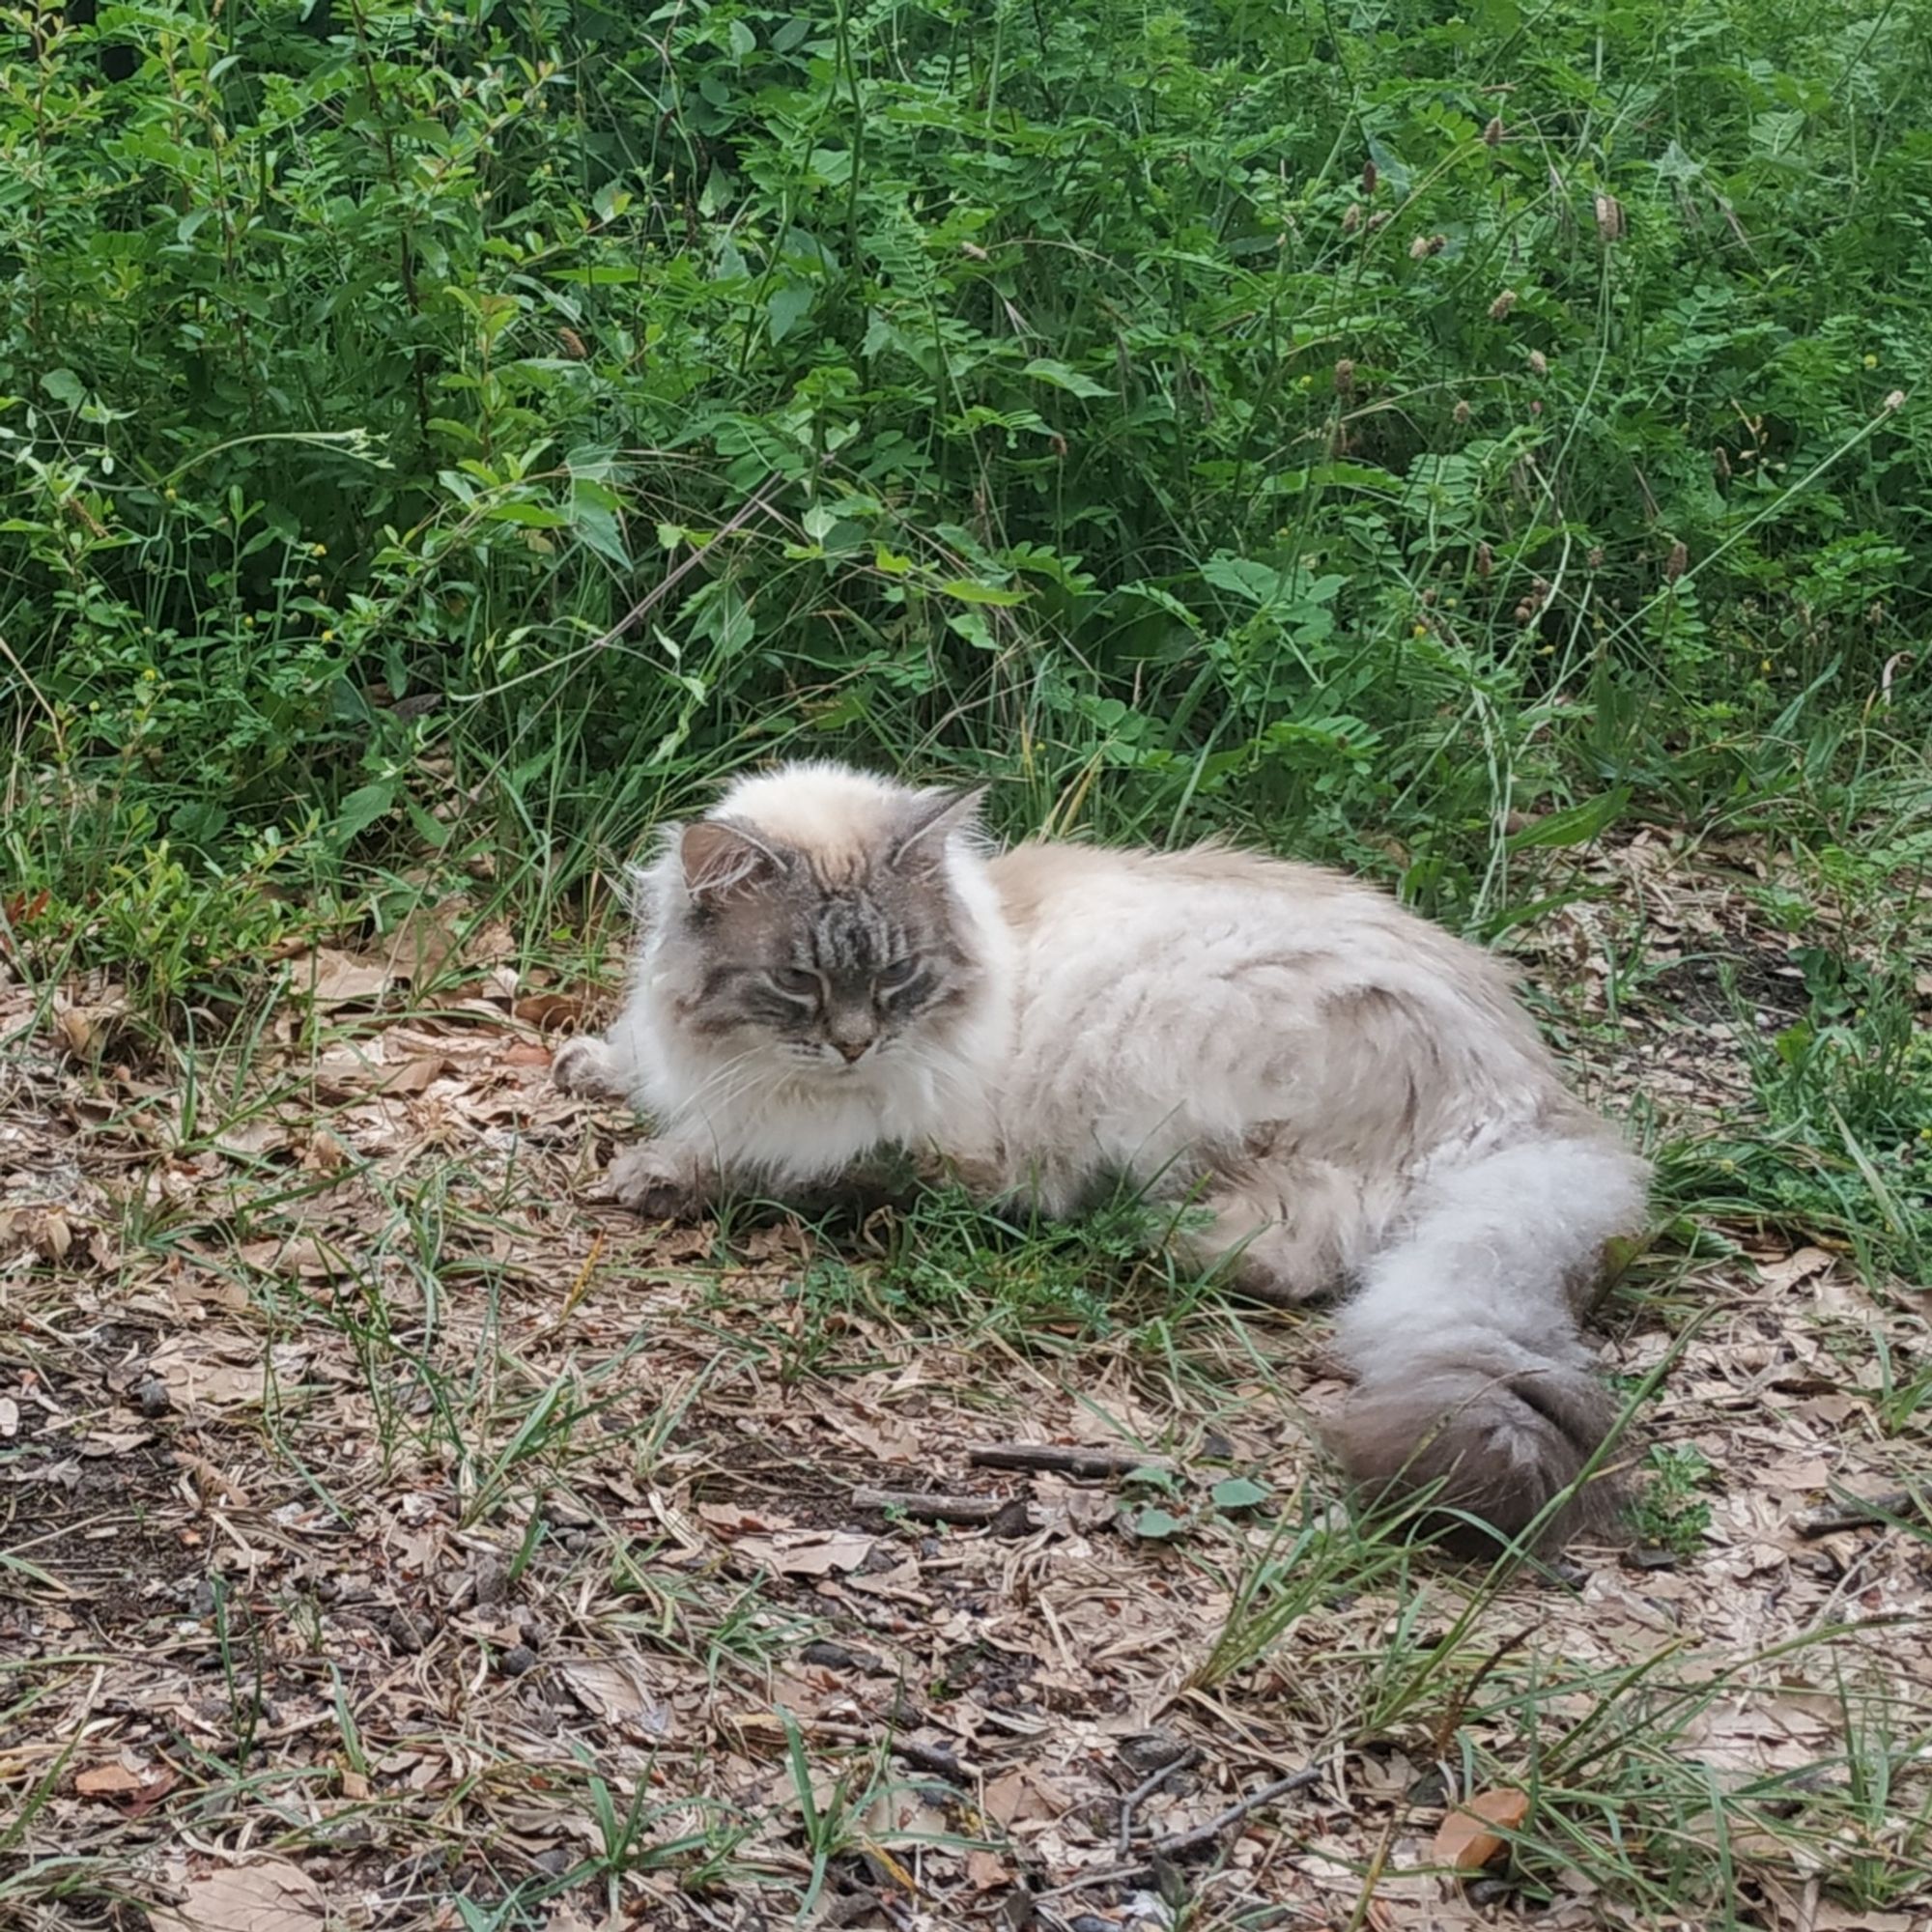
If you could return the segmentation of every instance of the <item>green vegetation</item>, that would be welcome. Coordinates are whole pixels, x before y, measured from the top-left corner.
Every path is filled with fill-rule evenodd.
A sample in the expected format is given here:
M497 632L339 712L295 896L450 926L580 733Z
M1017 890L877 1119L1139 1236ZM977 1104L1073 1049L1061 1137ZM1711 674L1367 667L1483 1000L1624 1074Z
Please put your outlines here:
M876 1544L899 1575L880 1678L1027 1714L958 1737L991 1775L1050 1730L1153 1693L1119 1658L1158 1659L1164 1721L1195 1723L1222 1798L1351 1756L1359 1832L1246 1865L1266 1901L1173 1867L1179 1926L1403 1918L1446 1788L1519 1785L1534 1803L1508 1867L1522 1910L1596 1897L1635 1924L1757 1925L1819 1885L1835 1918L1911 1909L1932 1869L1919 1504L1856 1554L1799 1546L1775 1589L1759 1570L1798 1494L1922 1481L1932 1370L1920 1287L1932 1268L1932 22L1921 0L1376 0L619 6L593 0L106 0L0 13L0 1062L9 1151L0 1168L0 1477L24 1482L97 1427L123 1491L60 1490L30 1536L0 1518L0 1574L91 1628L0 1667L1 1918L147 1893L156 1841L384 1861L377 1924L542 1927L557 1895L679 1926L755 1894L781 1922L914 1874L957 1918L966 1853L1071 1888L986 1812L908 1782L862 1677L813 1708L797 1654L841 1596L783 1540L848 1523L851 1473L965 1484L964 1441L1058 1429L1176 1460L1070 1524L1125 1579L1105 1629L1062 1629L1051 1566L892 1515ZM814 752L991 781L996 824L1169 841L1215 830L1371 872L1453 927L1524 953L1551 1035L1660 1158L1661 1231L1605 1312L1683 1442L1739 1439L1738 1466L1631 1438L1633 1534L1676 1559L1572 1602L1560 1573L1464 1575L1334 1503L1295 1406L1321 1399L1308 1326L1242 1316L1152 1252L1132 1202L1072 1230L1004 1226L952 1195L801 1233L751 1211L712 1235L585 1232L586 1113L550 1119L438 1004L484 961L542 1006L608 974L620 864L741 765ZM128 1374L179 1308L179 1339L230 1338L170 1463ZM320 943L381 958L432 907L450 956L359 1002L304 998ZM113 1742L179 1781L71 1809L109 1712L201 1712ZM565 1633L585 1727L544 1764L523 1695ZM396 1624L354 1625L288 1557L302 1541L395 1590ZM91 1677L180 1641L200 1675L161 1693ZM73 1595L107 1534L146 1596ZM1002 1679L1026 1641L1109 1681ZM384 1699L409 1671L478 1700L395 1714ZM18 1173L79 1177L53 1211L12 1187ZM213 1506L241 1511L258 1573L208 1526Z

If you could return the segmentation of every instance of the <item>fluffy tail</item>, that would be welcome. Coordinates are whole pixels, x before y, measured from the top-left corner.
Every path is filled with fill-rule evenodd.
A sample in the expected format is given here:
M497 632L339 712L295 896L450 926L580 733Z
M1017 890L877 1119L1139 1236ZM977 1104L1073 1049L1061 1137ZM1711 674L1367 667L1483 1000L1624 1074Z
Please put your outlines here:
M1337 1317L1339 1341L1359 1384L1329 1437L1354 1483L1374 1494L1430 1490L1437 1506L1474 1516L1514 1537L1577 1478L1615 1422L1616 1406L1592 1371L1591 1354L1578 1332L1577 1314L1602 1272L1605 1243L1641 1228L1647 1174L1642 1162L1608 1138L1580 1136L1524 1144L1469 1160L1426 1183L1400 1234L1367 1266L1362 1285ZM1561 1536L1590 1514L1600 1487L1575 1500L1550 1527Z

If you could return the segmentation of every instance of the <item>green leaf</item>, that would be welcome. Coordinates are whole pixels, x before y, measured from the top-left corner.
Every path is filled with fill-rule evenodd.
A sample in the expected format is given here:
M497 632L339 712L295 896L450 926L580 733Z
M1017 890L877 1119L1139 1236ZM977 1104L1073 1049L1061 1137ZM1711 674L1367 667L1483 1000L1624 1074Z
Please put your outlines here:
M334 835L338 843L345 846L363 831L388 813L394 805L400 788L398 780L388 779L373 781L358 788L344 799L336 815Z
M1259 607L1273 602L1286 589L1289 580L1288 574L1273 566L1251 560L1221 555L1202 563L1201 576L1206 582Z
M524 499L513 499L490 505L484 513L487 520L511 524L530 528L549 529L566 527L571 520L554 508Z
M1171 1539L1182 1533L1187 1526L1184 1520L1157 1505L1151 1505L1136 1511L1130 1520L1133 1534L1143 1540L1155 1541Z
M782 340L810 309L814 293L809 284L791 283L774 290L767 303L771 338L774 344Z
M1281 567L1271 563L1219 554L1200 565L1202 580L1261 608L1290 603L1304 606L1325 605L1332 600L1348 580L1334 573L1313 578L1299 566Z
M438 820L412 796L406 792L402 796L402 803L413 829L434 850L440 851L446 847L455 828L452 824Z
M43 391L55 401L70 407L78 408L85 402L86 392L79 377L71 368L59 367L47 371L41 377L41 385Z
M1631 797L1627 786L1618 786L1596 797L1548 814L1512 836L1507 842L1510 849L1532 847L1555 847L1584 843L1596 838L1622 814Z
M620 500L615 491L591 476L576 475L572 482L570 525L581 539L592 550L621 569L630 569L631 559L619 518Z
M1019 605L1026 601L1026 593L1022 590L997 587L962 579L947 580L936 587L941 593L968 604L1008 608Z
M1086 398L1105 398L1115 393L1101 384L1060 361L1048 358L1036 358L1027 364L1021 373L1025 376L1049 384L1076 396Z
M1266 1486L1248 1478L1233 1477L1214 1484L1209 1493L1216 1508L1226 1511L1250 1509L1266 1500L1271 1492Z

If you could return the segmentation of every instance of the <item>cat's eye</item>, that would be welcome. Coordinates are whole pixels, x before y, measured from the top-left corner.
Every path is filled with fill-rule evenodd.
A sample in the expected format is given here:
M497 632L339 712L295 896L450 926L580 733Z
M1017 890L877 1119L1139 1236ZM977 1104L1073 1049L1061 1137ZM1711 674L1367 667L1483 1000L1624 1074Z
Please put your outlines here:
M880 990L891 991L906 985L913 978L918 969L917 959L908 957L894 961L880 968L875 977L875 985Z
M815 997L821 991L821 980L815 972L782 968L774 970L770 977L777 987L786 994L803 997Z

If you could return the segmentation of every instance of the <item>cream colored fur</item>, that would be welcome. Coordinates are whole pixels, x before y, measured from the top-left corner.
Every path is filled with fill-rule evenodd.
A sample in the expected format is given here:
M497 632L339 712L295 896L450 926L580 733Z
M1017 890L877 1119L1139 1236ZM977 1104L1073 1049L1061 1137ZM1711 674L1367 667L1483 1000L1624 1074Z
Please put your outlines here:
M641 949L629 1003L606 1042L573 1042L558 1079L618 1088L658 1122L658 1135L612 1171L618 1193L658 1209L694 1201L725 1179L781 1188L833 1178L883 1143L938 1151L977 1189L1065 1216L1119 1177L1202 1211L1179 1236L1202 1263L1228 1263L1242 1289L1274 1302L1348 1291L1337 1329L1361 1389L1335 1436L1355 1476L1372 1488L1429 1480L1446 1503L1519 1529L1583 1467L1611 1419L1576 1322L1608 1239L1641 1225L1645 1169L1571 1096L1494 959L1337 874L1210 845L1170 855L1036 842L988 858L964 827L947 839L943 871L960 945L979 967L975 995L941 1027L849 1067L756 1053L723 1064L682 1024L702 962L682 927L687 885L673 845L643 874ZM864 875L907 790L839 767L806 765L740 781L710 816L810 854L830 882Z

